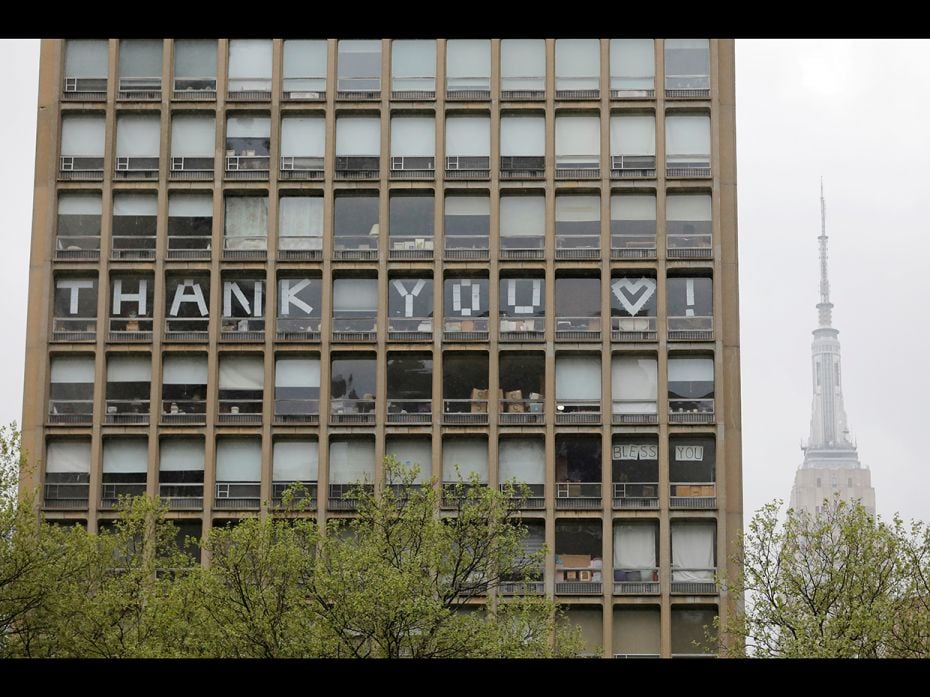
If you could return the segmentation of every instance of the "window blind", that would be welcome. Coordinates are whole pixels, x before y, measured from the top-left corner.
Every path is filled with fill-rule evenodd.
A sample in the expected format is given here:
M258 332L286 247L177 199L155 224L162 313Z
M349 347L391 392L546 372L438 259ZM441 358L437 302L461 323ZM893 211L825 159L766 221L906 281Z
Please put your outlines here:
M505 482L511 479L515 479L519 482L532 485L545 483L545 448L544 441L540 438L509 438L500 440L499 449L499 482Z
M259 482L261 477L261 443L259 438L223 438L217 440L216 451L216 482Z
M556 222L598 222L600 218L600 200L598 196L580 195L557 195L556 200L556 209L555 218Z
M204 440L199 438L167 438L162 440L160 444L159 465L160 471L204 471Z
M655 64L654 39L611 39L610 44L610 72L613 89L654 89Z
M105 130L105 118L101 115L67 115L62 116L61 155L65 157L104 157Z
M500 147L502 156L545 156L545 118L541 116L502 116L501 121L501 140Z
M119 56L119 77L139 77L160 78L162 74L163 41L148 39L129 39L120 41Z
M712 203L710 194L670 194L666 200L666 219L670 221L711 221Z
M556 118L555 136L557 156L588 156L594 160L598 159L600 150L600 122L598 117L590 116L562 116Z
M451 438L443 441L442 447L443 467L443 481L452 482L457 481L455 465L459 465L459 469L463 479L467 479L473 473L477 474L481 482L485 483L488 479L488 454L487 441L483 439L457 439Z
M240 80L248 78L254 78L259 80L254 88L240 83L239 89L260 89L267 85L261 79L270 80L272 76L272 41L263 39L255 40L232 39L229 43L229 65L228 70L229 78Z
M540 195L529 195L527 196L502 196L500 202L500 232L501 236L513 237L518 236L543 236L545 232L545 197Z
M171 124L171 156L176 157L213 157L215 149L215 119L212 115L208 116L179 114L173 117Z
M55 357L51 359L50 383L68 383L93 384L95 371L94 359L90 357Z
M386 443L386 454L395 456L402 465L408 468L416 465L420 467L415 482L421 484L429 482L432 476L432 449L430 440L423 438L387 438Z
M501 43L501 75L504 89L513 90L544 90L546 69L545 58L545 39L504 39Z
M110 438L103 441L103 473L143 473L147 472L148 450L148 444L146 438Z
M168 213L169 217L199 217L212 218L213 212L213 202L212 195L208 194L169 194Z
M279 236L307 236L322 237L323 231L323 214L324 208L322 196L289 196L280 198L279 207Z
M656 220L656 195L627 194L611 195L611 220Z
M557 39L555 49L556 89L579 89L590 90L599 88L600 62L600 54L599 39Z
M639 405L625 405L629 408L638 407L635 412L650 413L655 412L655 402L657 398L657 362L655 358L632 357L614 357L612 361L612 394L614 400L639 400L652 403Z
M184 78L215 78L217 73L217 47L216 40L175 40L174 47L174 71L175 77Z
M67 40L65 48L65 76L77 78L108 78L108 42L104 40L84 40Z
M206 356L189 356L167 355L164 360L163 373L163 383L175 385L203 385L207 383L208 364Z
M268 196L230 196L225 199L225 233L226 238L267 236Z
M426 117L400 116L391 118L391 155L397 157L414 156L431 157L435 155L435 121L433 117Z
M373 483L375 471L375 450L374 441L370 439L347 439L343 440L333 440L330 444L329 481L333 484Z
M219 389L224 390L262 390L264 382L264 370L262 358L254 356L246 356L226 355L220 357L219 368Z
M489 156L490 150L490 118L486 116L452 116L446 119L446 155L451 156Z
M336 118L336 156L367 156L371 157L380 155L380 119L376 117L346 116Z
M699 155L708 156L711 150L710 133L710 116L697 114L695 115L669 115L666 119L666 150L669 155Z
M281 155L286 157L294 156L324 157L325 119L321 117L307 117L287 116L282 119L281 144Z
M77 193L63 192L59 194L58 205L58 215L101 215L102 211L102 199L100 193Z
M320 388L320 359L311 358L281 358L276 360L275 383L276 387L297 387Z
M591 356L563 356L556 356L556 400L600 400L601 394L601 371L600 358Z
M251 116L236 115L227 117L227 137L232 138L270 138L270 117L260 116Z
M306 440L280 440L275 442L273 446L273 481L280 482L300 481L307 482L314 482L318 480L319 455L319 445L317 439L308 439Z
M47 445L46 460L46 473L89 473L91 457L91 445L90 440L50 440Z
M611 139L611 155L655 155L656 149L655 117L651 115L621 115L611 117L610 121Z
M119 193L114 194L113 207L113 216L148 216L153 217L157 215L157 196L154 194L140 194Z
M107 382L151 382L151 361L149 357L126 356L110 356L107 362Z

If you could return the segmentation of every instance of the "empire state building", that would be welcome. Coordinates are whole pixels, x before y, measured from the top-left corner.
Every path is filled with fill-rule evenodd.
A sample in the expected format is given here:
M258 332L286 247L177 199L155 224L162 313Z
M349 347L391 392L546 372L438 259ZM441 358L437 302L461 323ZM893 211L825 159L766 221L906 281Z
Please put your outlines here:
M832 325L832 305L830 301L827 259L828 240L825 223L825 203L821 184L821 205L822 229L819 237L820 263L820 301L817 305L818 313L818 327L813 330L812 353L812 379L813 393L810 437L803 447L804 461L797 470L789 504L797 511L806 511L813 514L819 513L825 500L833 500L836 496L845 501L859 500L871 514L875 514L875 493L871 483L869 469L860 463L856 445L850 434L843 402L840 343L837 337L839 332Z

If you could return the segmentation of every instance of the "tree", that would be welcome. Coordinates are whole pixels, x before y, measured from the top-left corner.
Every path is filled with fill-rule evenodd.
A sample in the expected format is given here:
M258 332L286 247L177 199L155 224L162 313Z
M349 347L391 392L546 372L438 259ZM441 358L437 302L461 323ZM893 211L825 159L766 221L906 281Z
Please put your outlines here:
M919 522L906 527L897 515L889 524L870 515L860 503L826 502L820 515L789 510L784 523L779 523L780 500L766 505L754 516L736 556L736 567L742 570L735 579L725 579L731 591L744 595L745 607L720 628L722 643L731 654L747 653L759 657L930 657L930 531Z

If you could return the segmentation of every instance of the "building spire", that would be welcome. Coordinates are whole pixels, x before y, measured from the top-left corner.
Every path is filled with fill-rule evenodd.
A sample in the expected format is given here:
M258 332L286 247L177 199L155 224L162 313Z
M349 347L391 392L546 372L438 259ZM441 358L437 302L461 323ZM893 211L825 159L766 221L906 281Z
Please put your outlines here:
M819 323L821 327L830 327L832 323L832 311L833 305L830 301L829 294L828 261L828 254L827 250L828 238L826 230L825 213L825 201L823 187L823 181L821 177L821 233L819 237L820 263L820 301L817 306L819 317Z

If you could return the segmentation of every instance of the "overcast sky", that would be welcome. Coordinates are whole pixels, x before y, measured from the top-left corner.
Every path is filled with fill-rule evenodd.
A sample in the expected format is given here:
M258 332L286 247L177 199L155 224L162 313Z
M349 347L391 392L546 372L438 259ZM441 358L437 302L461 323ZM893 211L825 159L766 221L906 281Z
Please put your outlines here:
M871 468L879 514L930 520L930 498L923 491L928 475L919 440L930 416L930 371L925 364L930 328L928 262L930 224L930 92L925 70L930 63L930 41L737 41L737 100L744 507L749 512L776 496L787 500L802 454L798 445L809 433L811 390L810 343L818 291L819 180L825 180L834 325L840 330L845 398L851 432L859 444L860 460ZM0 261L0 324L4 329L0 369L0 423L21 419L21 410L38 68L38 41L0 41L1 93L6 95L0 126L8 146L0 165L0 194L6 243Z

